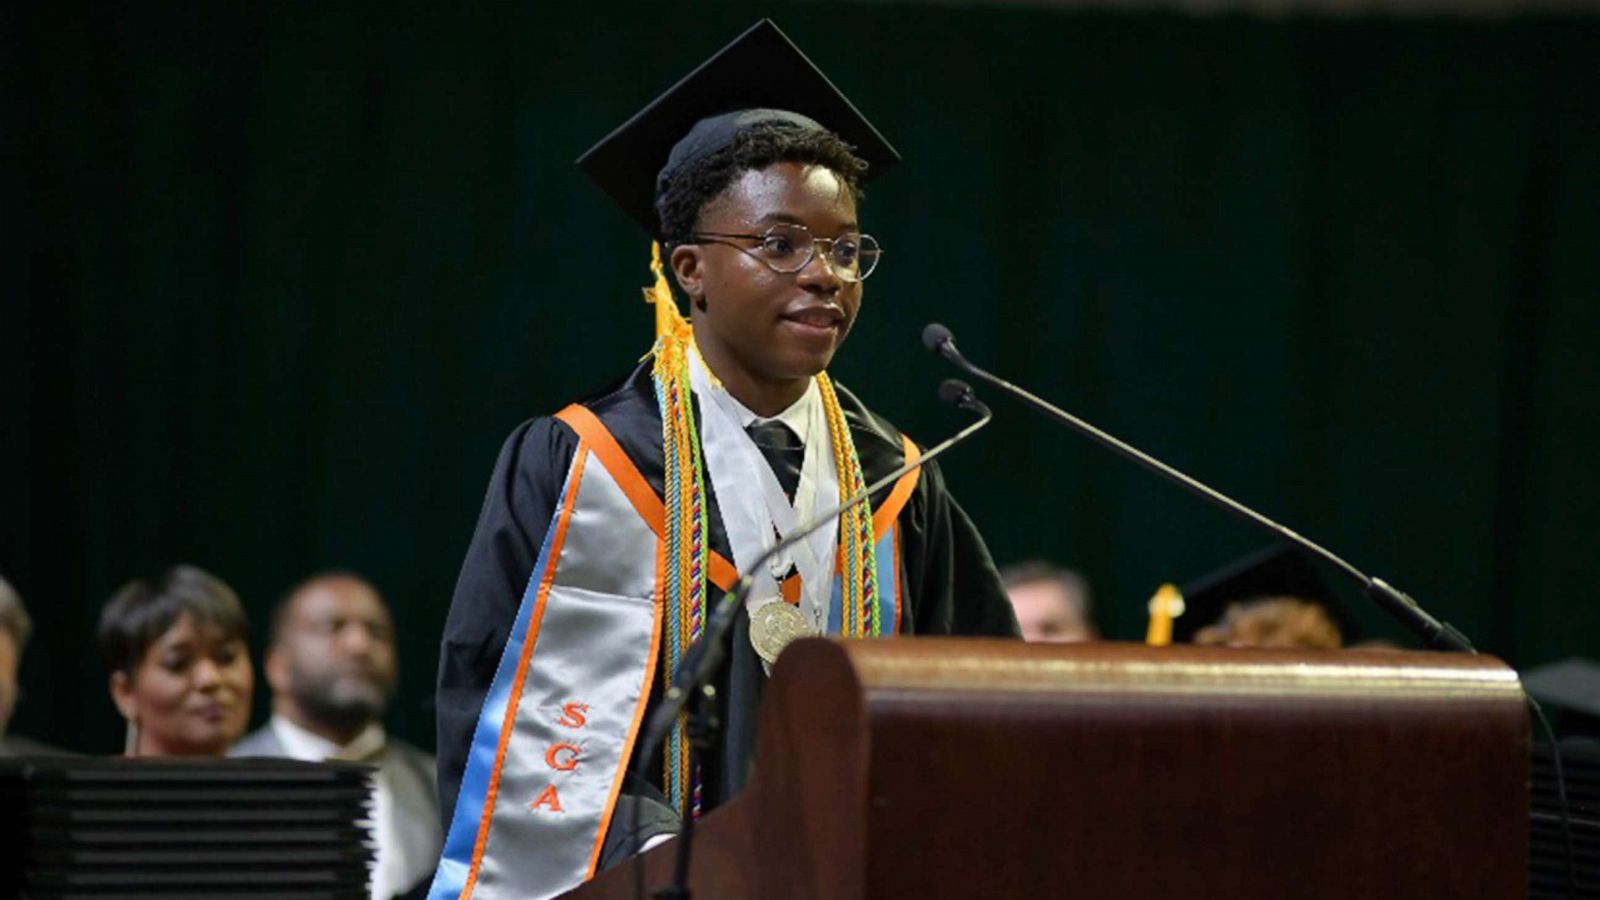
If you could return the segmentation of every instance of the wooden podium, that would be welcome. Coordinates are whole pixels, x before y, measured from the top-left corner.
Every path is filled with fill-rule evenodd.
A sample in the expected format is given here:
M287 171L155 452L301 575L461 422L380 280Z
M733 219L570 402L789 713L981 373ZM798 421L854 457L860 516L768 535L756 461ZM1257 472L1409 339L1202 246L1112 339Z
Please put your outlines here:
M795 643L781 657L764 696L756 771L746 792L700 820L694 842L691 887L697 898L1230 898L1515 898L1527 895L1528 720L1516 674L1492 657L1425 653L1275 651L1109 644L1055 646L986 640L932 638L847 642L811 639ZM650 892L669 882L676 841L613 868L565 897L634 898L634 867L643 863Z

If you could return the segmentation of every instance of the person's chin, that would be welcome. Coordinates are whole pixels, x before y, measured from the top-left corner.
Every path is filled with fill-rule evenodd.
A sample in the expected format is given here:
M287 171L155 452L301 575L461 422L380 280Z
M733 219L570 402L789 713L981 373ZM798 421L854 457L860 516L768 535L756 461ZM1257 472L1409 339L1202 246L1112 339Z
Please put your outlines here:
M823 327L789 319L780 319L777 326L778 340L786 349L788 354L811 358L821 358L826 362L843 342L849 330L845 322Z
M308 702L302 701L308 712L318 719L344 727L355 727L379 718L387 707L388 697L379 687L364 685L347 685L335 689Z
M381 684L370 680L350 680L337 685L328 698L328 702L332 706L352 711L363 711L369 714L383 709L388 699L388 693Z
M781 364L774 367L775 373L785 380L795 380L808 379L825 371L831 363L836 351L836 345L812 346L813 347L791 345L783 356Z

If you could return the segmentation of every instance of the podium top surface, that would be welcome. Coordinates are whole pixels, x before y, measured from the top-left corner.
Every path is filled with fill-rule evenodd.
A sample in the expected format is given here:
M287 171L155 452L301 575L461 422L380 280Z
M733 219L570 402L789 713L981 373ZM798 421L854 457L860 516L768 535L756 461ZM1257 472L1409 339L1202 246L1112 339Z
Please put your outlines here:
M1521 702L1522 690L1515 672L1492 656L1402 651L1244 649L1194 646L1149 647L1135 643L1030 644L1001 640L928 638L908 641L832 641L817 639L797 642L781 662L811 670L839 663L849 666L867 690L982 691L1058 696L1065 700L1087 693L1314 698L1425 699L1474 698Z

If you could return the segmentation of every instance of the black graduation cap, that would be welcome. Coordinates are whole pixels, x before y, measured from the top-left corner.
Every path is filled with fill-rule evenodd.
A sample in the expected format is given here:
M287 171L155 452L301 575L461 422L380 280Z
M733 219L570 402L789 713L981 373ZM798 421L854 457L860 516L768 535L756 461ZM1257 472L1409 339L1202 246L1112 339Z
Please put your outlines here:
M653 236L660 231L655 201L661 180L683 166L727 145L739 129L759 121L784 121L798 127L825 128L842 138L870 166L862 179L870 180L901 159L898 153L848 99L770 19L762 19L578 158L577 165L625 212Z
M1324 608L1340 630L1345 647L1359 639L1355 625L1339 597L1318 574L1313 561L1305 552L1287 544L1276 544L1254 552L1215 571L1195 579L1181 588L1185 611L1173 621L1173 642L1192 642L1197 631L1220 620L1230 604L1268 597L1290 597L1311 601Z

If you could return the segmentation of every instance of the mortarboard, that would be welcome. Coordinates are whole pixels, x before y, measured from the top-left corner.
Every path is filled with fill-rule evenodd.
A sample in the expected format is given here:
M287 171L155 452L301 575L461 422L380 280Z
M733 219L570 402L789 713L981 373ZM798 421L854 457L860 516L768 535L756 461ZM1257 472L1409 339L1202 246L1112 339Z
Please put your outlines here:
M854 147L856 154L869 164L863 179L873 178L900 159L898 152L788 37L769 19L762 19L578 158L577 165L625 212L653 236L660 230L655 201L661 181L680 168L728 145L739 130L757 122L782 122L798 128L826 128Z
M1355 625L1339 596L1329 588L1305 552L1286 544L1278 544L1264 548L1189 582L1181 589L1185 612L1175 620L1173 641L1192 642L1197 631L1220 620L1230 604L1268 597L1291 597L1314 602L1325 610L1341 633L1344 645L1349 646L1359 639Z

